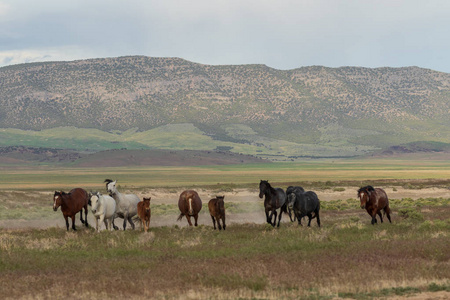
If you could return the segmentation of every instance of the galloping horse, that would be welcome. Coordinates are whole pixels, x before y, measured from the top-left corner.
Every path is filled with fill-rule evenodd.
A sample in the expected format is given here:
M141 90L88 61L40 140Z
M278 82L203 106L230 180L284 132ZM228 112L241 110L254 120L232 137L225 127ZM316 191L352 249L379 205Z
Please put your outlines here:
M96 220L96 228L97 232L100 232L100 228L102 223L104 223L107 230L112 230L113 219L115 215L116 207L116 202L111 196L107 195L103 195L98 192L91 192L90 197L89 204Z
M132 217L137 214L137 205L140 201L139 197L134 194L123 194L118 191L116 187L117 181L110 180L109 178L104 181L106 184L106 188L110 195L116 202L116 210L115 217L124 218L123 225L123 229L126 230L126 222L127 219L133 230L135 227ZM119 229L115 226L113 218L113 226L115 230Z
M360 199L362 209L366 209L368 213L372 218L371 224L373 225L377 222L376 215L378 215L382 224L383 222L383 218L381 212L382 209L387 217L390 223L391 223L389 203L387 195L383 189L379 188L374 188L370 186L361 187L358 191L358 196Z
M192 190L186 190L181 193L179 199L178 205L181 213L177 219L177 222L181 220L185 215L190 227L192 225L190 218L192 215L195 220L195 226L199 225L197 222L198 220L198 214L202 207L202 202L197 192Z
M68 193L61 191L55 191L53 199L54 200L53 209L55 212L61 205L61 210L65 219L67 231L69 230L69 226L68 217L72 218L72 229L76 231L75 224L75 217L76 213L80 212L80 219L83 224L88 228L87 216L88 212L87 208L89 199L89 195L84 189L78 188L74 188ZM85 220L83 220L83 215L82 211L84 207L85 215Z
M279 188L274 188L270 185L268 181L262 179L259 186L260 192L258 197L262 199L264 195L265 197L264 204L267 223L268 223L275 227L277 215L277 209L280 208L278 223L277 227L279 227L282 216L282 212L288 213L286 206L286 195L283 189ZM272 223L272 221L274 215L274 219Z
M208 202L208 206L212 220L214 228L214 231L216 228L216 220L219 229L220 231L223 227L224 231L226 229L225 216L224 196L215 196L217 197L212 199ZM222 225L221 227L220 220L222 220Z
M293 210L296 217L300 226L302 227L301 220L304 216L308 216L309 220L308 223L308 227L310 227L311 221L314 218L316 218L318 226L320 227L320 219L319 214L320 206L320 202L316 193L312 191L303 192L299 188L288 194L287 200L287 204L290 209Z

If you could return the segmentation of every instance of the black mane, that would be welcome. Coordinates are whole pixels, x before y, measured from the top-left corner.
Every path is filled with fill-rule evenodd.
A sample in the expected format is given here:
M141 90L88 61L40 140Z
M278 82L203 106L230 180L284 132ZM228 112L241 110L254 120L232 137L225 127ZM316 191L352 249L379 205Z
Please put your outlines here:
M358 190L357 194L359 195L362 192L371 192L376 190L372 187L374 186L369 185L368 186L362 187Z

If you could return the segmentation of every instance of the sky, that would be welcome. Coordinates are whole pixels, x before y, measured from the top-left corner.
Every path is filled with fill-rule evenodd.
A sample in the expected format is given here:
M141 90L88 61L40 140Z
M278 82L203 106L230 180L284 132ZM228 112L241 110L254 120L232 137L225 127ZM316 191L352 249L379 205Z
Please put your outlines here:
M316 65L329 67L356 66L373 68L415 66L450 73L450 1L445 0L212 0L14 0L0 0L0 66L43 61L69 61L82 59L139 55L155 57L177 57L202 64L219 65L264 64L270 67L284 70Z

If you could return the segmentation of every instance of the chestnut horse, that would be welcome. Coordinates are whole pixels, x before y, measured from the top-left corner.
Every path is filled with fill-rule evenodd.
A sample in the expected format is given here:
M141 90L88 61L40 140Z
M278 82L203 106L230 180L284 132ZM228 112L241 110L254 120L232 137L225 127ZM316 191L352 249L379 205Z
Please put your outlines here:
M150 203L151 197L147 198L144 197L142 202L141 200L137 205L137 212L140 219L140 223L141 231L143 226L144 226L144 231L147 232L149 228L150 224L151 212Z
M215 231L216 227L216 221L217 219L217 224L220 231L223 227L224 231L226 229L225 218L224 196L216 196L216 198L211 199L208 204L209 209L213 224L214 228ZM222 220L222 224L223 226L221 226L220 221L221 220Z
M88 206L89 196L88 192L83 189L79 188L74 188L68 193L61 191L55 191L53 199L54 200L53 209L55 212L61 205L61 210L65 219L66 223L67 231L69 230L69 226L68 217L72 218L72 229L76 231L75 224L75 215L80 211L80 217L81 223L85 224L86 227L88 227L87 217L88 211ZM85 215L85 220L83 220L83 215L82 211L84 207Z
M373 225L377 222L376 215L378 215L382 224L383 222L383 218L381 212L382 209L387 217L390 223L391 223L389 203L388 198L384 190L380 188L374 188L370 186L361 187L358 191L358 196L360 199L362 209L366 209L368 213L372 218L371 224Z
M274 188L270 185L268 181L261 179L259 188L260 188L259 198L263 198L265 196L264 204L266 217L266 221L274 227L275 227L277 216L277 212L276 210L280 208L278 223L277 227L279 227L282 215L282 211L288 214L287 210L286 199L286 195L283 189L279 188ZM272 223L272 221L274 215L274 219Z
M198 219L198 214L202 207L202 202L197 192L192 190L186 190L181 193L179 199L178 205L181 212L177 220L180 221L185 215L190 227L192 224L190 218L192 215L195 220L195 226L199 225L197 224Z

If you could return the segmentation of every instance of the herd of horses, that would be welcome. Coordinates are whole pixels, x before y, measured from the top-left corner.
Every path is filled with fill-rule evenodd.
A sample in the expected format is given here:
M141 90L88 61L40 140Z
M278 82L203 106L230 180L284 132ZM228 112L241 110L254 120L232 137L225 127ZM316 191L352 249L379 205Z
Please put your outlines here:
M81 188L74 188L69 192L55 191L53 198L53 208L55 212L60 207L65 219L67 231L69 228L69 217L72 221L72 229L75 230L75 214L80 213L80 222L88 227L87 217L89 205L96 221L96 230L100 231L102 222L107 230L119 229L114 222L117 217L123 219L123 229L126 230L127 221L134 230L135 222L139 220L141 229L147 232L150 226L151 212L150 203L151 197L144 197L142 201L136 194L122 194L116 188L117 180L105 179L107 195L96 192L89 193ZM321 226L319 213L320 209L320 201L316 193L312 191L305 191L301 186L289 186L285 191L281 188L273 188L267 180L261 180L259 186L259 198L264 198L264 203L266 222L274 227L279 227L283 213L287 214L292 222L296 220L301 227L301 219L308 216L308 226L312 225L311 221L315 218L319 227ZM371 225L377 224L377 214L383 223L382 210L391 223L388 197L383 189L370 186L360 187L357 193L362 209L365 209L372 218ZM202 206L202 202L197 192L193 190L186 190L180 194L178 204L180 214L177 220L186 217L189 226L193 226L190 217L194 217L194 225L198 226L198 216ZM214 229L216 229L216 223L219 230L226 229L224 196L217 196L208 202L208 206Z

